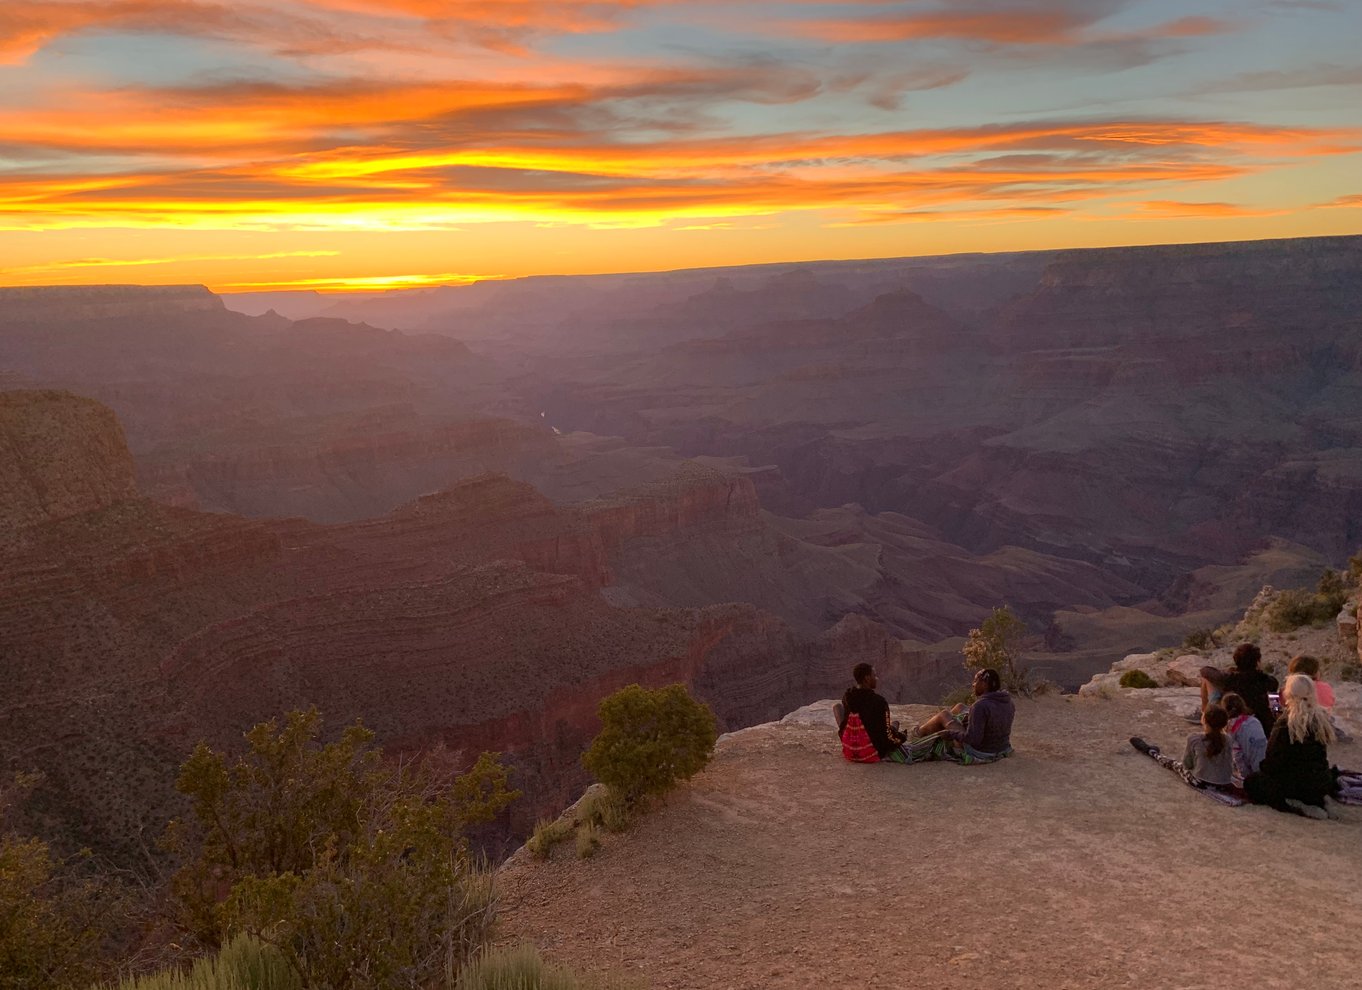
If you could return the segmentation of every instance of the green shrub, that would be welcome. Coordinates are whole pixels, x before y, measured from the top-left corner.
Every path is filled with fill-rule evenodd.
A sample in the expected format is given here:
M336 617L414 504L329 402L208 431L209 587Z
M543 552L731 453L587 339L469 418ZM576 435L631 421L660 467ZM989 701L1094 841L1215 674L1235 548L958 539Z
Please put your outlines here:
M488 820L517 795L507 789L505 770L487 753L465 774L454 779L431 761L385 762L365 728L352 725L335 744L319 745L320 718L316 711L290 713L284 723L264 722L247 733L249 750L234 762L201 744L182 769L177 788L191 799L195 819L173 824L168 843L187 860L173 880L173 892L192 931L211 945L232 933L248 933L276 946L307 986L341 990L367 990L448 981L487 938L494 906L491 876L469 853L463 834L467 825Z
M298 975L289 965L280 951L248 936L238 935L216 953L197 960L188 972L177 969L139 978L122 980L116 986L116 990L301 990L302 985Z
M7 990L46 990L76 986L94 976L89 960L97 948L98 934L83 922L88 909L77 891L68 890L61 877L61 865L53 859L46 844L36 839L7 835L0 839L0 988Z
M1119 680L1121 688L1149 689L1158 687L1158 683L1144 671L1136 669L1124 671Z
M34 774L19 774L0 785L0 990L61 990L84 986L101 975L117 922L128 915L128 903L114 883L89 871L88 853L65 859L55 856L45 842L10 830L10 815L17 806L24 803L41 778Z
M1304 626L1320 626L1333 621L1342 607L1345 598L1336 590L1310 592L1305 589L1293 589L1279 592L1263 611L1263 620L1269 630L1275 633L1287 633ZM1327 577L1335 572L1326 571L1326 577L1321 579L1321 587L1332 587Z
M970 631L962 649L965 669L974 671L991 667L998 671L1004 689L1028 697L1033 695L1030 670L1020 664L1020 641L1026 632L1026 627L1007 606L995 607L989 617L982 622L980 627Z
M1349 664L1344 666L1340 669L1339 680L1346 682L1362 682L1362 666L1354 664Z
M564 819L541 819L536 825L533 833L525 845L536 860L545 860L550 856L553 848L570 837L573 831L572 823Z
M1215 632L1209 629L1197 629L1187 634L1183 642L1183 649L1197 651L1204 651L1213 650L1218 645Z
M527 943L522 945L485 952L462 970L454 990L632 990L637 984L617 978L598 980L579 977L566 968L545 963L535 948Z
M718 732L711 709L692 698L683 685L677 684L651 691L633 684L602 700L598 710L602 728L583 757L584 766L629 808L662 794L697 773L709 761Z
M943 696L940 703L942 707L951 708L958 704L970 705L974 700L974 696L972 686L966 685L950 692Z
M1353 588L1348 575L1326 568L1319 580L1316 590L1316 612L1324 615L1329 620L1333 620L1342 609L1348 599Z

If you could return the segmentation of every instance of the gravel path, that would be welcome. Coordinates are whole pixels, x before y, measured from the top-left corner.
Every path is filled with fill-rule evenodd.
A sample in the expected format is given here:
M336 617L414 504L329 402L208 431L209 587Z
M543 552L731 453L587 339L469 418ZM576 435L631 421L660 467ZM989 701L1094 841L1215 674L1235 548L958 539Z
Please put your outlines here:
M1342 822L1318 822L1252 807L1231 809L1197 793L1127 745L1127 736L1141 734L1180 754L1188 726L1133 700L1089 701L1065 697L1020 703L1014 740L1019 755L993 766L854 766L841 760L831 724L758 726L723 739L711 767L624 835L610 836L594 860L578 861L569 842L552 862L511 861L503 871L504 938L533 940L552 959L589 971L616 970L654 988L807 988L845 984L875 987L1211 988L1246 982L1257 989L1362 986L1362 809L1345 809ZM1333 759L1342 765L1362 765L1362 747L1338 746ZM932 710L908 705L895 713L909 720Z

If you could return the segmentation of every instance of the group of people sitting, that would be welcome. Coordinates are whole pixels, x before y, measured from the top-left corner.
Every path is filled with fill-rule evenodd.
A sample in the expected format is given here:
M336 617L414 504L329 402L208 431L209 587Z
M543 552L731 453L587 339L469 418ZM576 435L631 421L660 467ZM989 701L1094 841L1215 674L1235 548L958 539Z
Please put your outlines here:
M1181 761L1171 759L1140 737L1130 738L1131 745L1180 775L1189 785L1314 818L1329 817L1328 800L1339 793L1339 772L1329 764L1327 749L1339 736L1328 711L1335 701L1331 687L1318 679L1320 664L1313 656L1298 656L1291 661L1288 676L1280 694L1280 713L1274 705L1278 680L1260 669L1261 653L1256 645L1246 643L1235 649L1233 669L1201 668L1201 730L1189 736Z
M908 764L944 759L962 764L989 763L1011 754L1010 734L1016 709L1010 694L1002 688L998 670L983 668L974 675L972 686L974 701L970 706L959 705L941 711L920 724L905 731L897 721L892 721L888 703L877 691L877 678L872 664L860 663L853 668L854 686L848 689L834 711L845 758L856 763L890 762Z
M1189 736L1181 761L1171 759L1143 739L1133 736L1130 744L1174 772L1192 786L1221 796L1228 803L1256 803L1314 818L1330 817L1327 801L1344 793L1345 800L1362 799L1347 789L1362 789L1362 780L1348 774L1340 784L1340 772L1329 764L1328 748L1339 736L1329 711L1335 701L1331 687L1319 679L1320 663L1310 655L1293 658L1280 696L1276 679L1260 669L1261 651L1251 643L1237 647L1232 670L1203 667L1199 731ZM1012 754L1010 736L1016 708L996 669L980 669L972 680L973 704L943 710L908 730L892 719L887 700L878 693L874 666L862 662L853 669L854 684L834 708L844 758L853 762L909 764L942 759L964 764L992 762Z

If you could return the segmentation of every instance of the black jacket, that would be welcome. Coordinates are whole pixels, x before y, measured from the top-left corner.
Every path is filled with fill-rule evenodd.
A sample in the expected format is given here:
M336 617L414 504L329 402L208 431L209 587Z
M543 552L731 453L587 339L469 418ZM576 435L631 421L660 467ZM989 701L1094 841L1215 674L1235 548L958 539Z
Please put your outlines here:
M876 751L882 757L907 740L905 735L891 728L889 706L886 700L873 690L856 686L849 688L844 695L842 701L847 715L855 714L859 716Z
M1336 779L1328 761L1326 745L1321 741L1313 739L1302 742L1291 741L1286 718L1282 716L1274 727L1268 741L1266 753L1258 772L1245 780L1245 789L1255 801L1280 806L1285 799L1292 798L1308 804L1321 805L1325 796L1333 793L1336 787Z

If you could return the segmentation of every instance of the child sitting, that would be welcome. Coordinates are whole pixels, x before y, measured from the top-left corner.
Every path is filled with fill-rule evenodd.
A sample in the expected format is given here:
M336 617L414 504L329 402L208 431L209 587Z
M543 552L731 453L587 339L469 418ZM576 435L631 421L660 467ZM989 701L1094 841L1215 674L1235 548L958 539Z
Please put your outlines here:
M1264 727L1238 694L1231 692L1223 696L1222 703L1229 720L1227 732L1232 742L1233 758L1233 774L1236 784L1242 785L1243 780L1258 770L1266 751L1267 739Z
M1220 704L1211 704L1206 708L1202 719L1204 732L1189 735L1182 761L1175 761L1161 754L1160 750L1138 737L1130 738L1131 745L1179 775L1187 783L1194 788L1227 791L1232 787L1232 753L1231 742L1224 731L1229 722L1226 710Z

